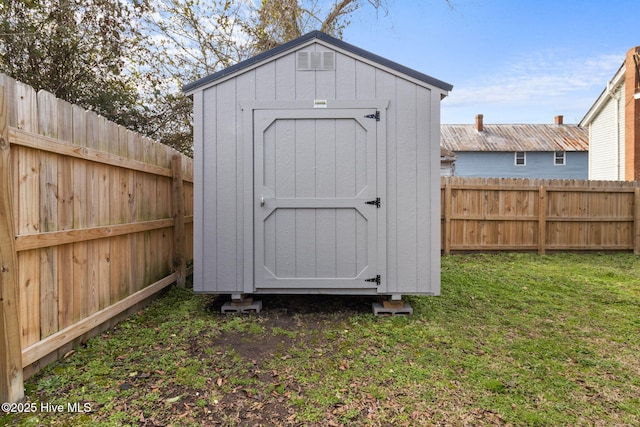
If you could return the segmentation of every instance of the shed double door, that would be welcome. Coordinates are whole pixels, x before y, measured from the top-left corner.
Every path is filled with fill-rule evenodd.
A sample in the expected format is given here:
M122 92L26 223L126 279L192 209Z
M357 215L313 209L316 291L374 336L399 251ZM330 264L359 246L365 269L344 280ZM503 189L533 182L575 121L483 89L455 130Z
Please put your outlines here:
M378 224L384 220L383 211L375 204L379 188L384 188L384 177L377 174L377 146L385 135L378 135L375 109L347 109L254 110L254 229L255 289L300 289L304 292L325 289L356 289L379 288L379 260L384 258L385 244L379 240Z

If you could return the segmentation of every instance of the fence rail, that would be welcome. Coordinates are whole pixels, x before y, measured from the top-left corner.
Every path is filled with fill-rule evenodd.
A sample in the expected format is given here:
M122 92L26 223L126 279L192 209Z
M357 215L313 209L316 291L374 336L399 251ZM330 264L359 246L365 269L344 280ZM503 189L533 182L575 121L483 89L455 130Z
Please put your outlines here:
M77 340L152 296L174 281L184 285L186 261L192 259L193 187L193 167L191 159L170 148L127 130L95 114L63 101L44 91L36 92L31 88L4 75L0 75L0 342L0 399L5 402L21 399L23 379L40 367L56 359Z
M442 250L446 254L456 251L488 251L519 250L536 251L543 254L547 251L578 250L609 251L631 251L640 255L640 182L624 182L564 180L507 179L443 177L441 183Z

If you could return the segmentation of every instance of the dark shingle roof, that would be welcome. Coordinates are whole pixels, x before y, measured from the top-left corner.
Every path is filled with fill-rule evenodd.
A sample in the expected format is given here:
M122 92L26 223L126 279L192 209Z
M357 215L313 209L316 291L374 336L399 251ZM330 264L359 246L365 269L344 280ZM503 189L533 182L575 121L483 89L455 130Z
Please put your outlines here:
M207 85L231 74L292 49L313 39L317 39L332 44L338 48L367 59L428 84L439 88L445 91L451 91L453 87L452 85L412 69L389 60L330 36L320 31L314 31L269 50L217 72L183 86L183 92L190 92L202 86Z
M443 124L441 128L441 146L454 152L477 151L513 152L518 151L588 151L589 146L588 131L584 128L574 125L564 124L560 125L550 124L503 124L483 125L483 131L478 132L474 124L453 125Z

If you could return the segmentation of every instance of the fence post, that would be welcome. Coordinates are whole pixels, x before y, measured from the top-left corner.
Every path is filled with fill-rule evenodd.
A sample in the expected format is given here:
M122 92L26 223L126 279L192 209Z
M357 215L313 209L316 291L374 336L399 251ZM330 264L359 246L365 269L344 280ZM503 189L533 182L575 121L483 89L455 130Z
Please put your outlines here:
M633 223L634 233L634 237L633 242L634 248L633 250L635 255L640 255L640 188L636 187L634 190L634 219Z
M15 237L13 209L12 203L13 181L11 173L10 144L8 134L8 110L4 87L0 86L0 402L15 402L20 400L24 397L21 340L20 333L18 307L18 285L17 258L14 241Z
M177 283L178 287L184 288L186 280L186 273L185 256L186 252L185 225L184 212L185 214L184 197L183 175L182 164L182 157L176 154L172 158L172 187L174 226L174 259L173 263L175 269L178 274Z
M452 201L451 200L452 194L450 181L448 177L445 178L444 209L445 220L444 223L444 255L450 255L451 251L451 205Z
M545 254L546 246L546 227L547 197L547 192L544 186L539 186L538 209L538 252L541 256Z

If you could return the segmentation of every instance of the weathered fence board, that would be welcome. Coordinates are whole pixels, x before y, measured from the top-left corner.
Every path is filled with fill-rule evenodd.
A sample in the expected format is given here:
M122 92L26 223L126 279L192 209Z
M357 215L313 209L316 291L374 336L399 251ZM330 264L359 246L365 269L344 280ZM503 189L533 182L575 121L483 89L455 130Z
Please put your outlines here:
M518 250L537 251L542 254L549 250L578 250L615 251L626 250L640 253L640 226L637 221L640 216L639 182L605 182L566 180L502 179L443 177L441 194L442 208L442 250L446 254L456 251L484 251Z
M8 129L8 119L7 100L4 86L0 86L0 402L14 402L24 398L23 377L23 368L21 358L21 333L19 319L18 263L13 240L15 233L13 187Z
M0 392L4 402L20 398L23 377L59 357L62 350L93 329L121 314L173 282L183 285L186 272L186 262L192 259L192 230L193 168L191 160L172 149L127 130L93 113L58 99L44 91L39 92L4 75L0 75L0 87L3 91L0 119L2 158L2 187L0 213L2 277L0 354L2 382ZM18 266L10 269L13 276L4 273L5 265L9 267L11 252ZM17 318L13 324L8 316L12 307ZM18 366L19 377L11 366Z

